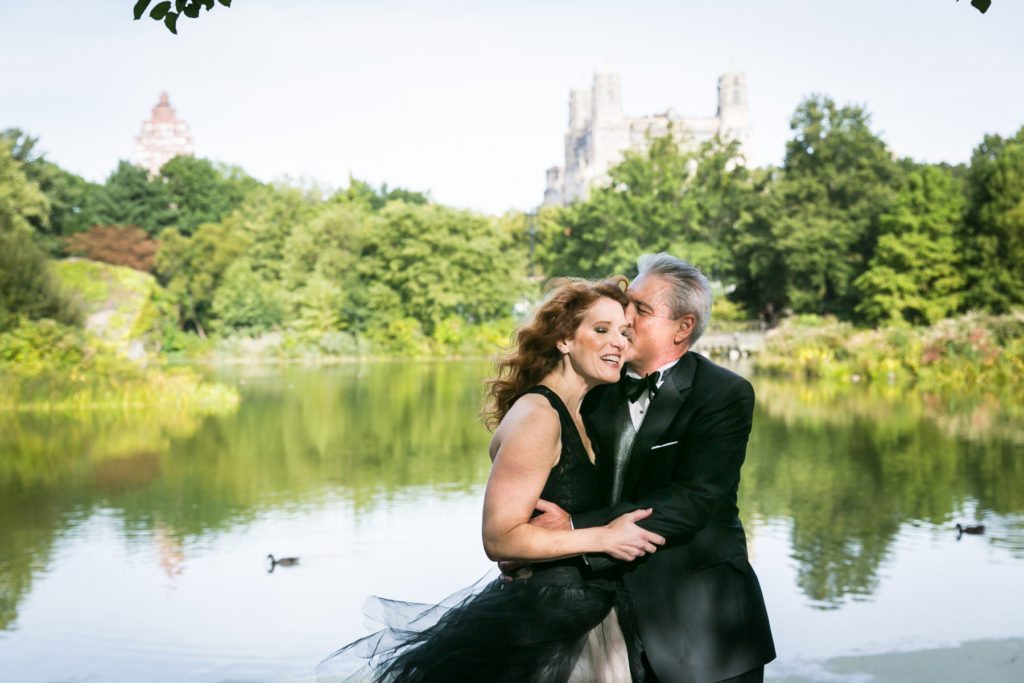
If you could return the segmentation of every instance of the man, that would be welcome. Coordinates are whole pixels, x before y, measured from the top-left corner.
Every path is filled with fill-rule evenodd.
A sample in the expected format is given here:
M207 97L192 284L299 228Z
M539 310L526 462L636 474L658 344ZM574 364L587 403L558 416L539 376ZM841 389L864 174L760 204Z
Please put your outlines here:
M754 393L747 380L688 350L704 331L710 316L711 294L707 279L692 265L664 253L640 257L638 278L629 286L634 330L628 372L618 385L604 385L589 392L582 409L610 487L609 507L570 517L558 507L542 501L535 523L554 528L583 528L603 525L626 511L651 507L654 513L640 525L667 538L666 546L629 564L604 556L588 556L586 561L594 572L620 572L635 604L647 680L666 683L701 683L715 681L750 683L763 681L764 665L776 656L760 585L748 561L745 535L738 516L737 492L752 420Z

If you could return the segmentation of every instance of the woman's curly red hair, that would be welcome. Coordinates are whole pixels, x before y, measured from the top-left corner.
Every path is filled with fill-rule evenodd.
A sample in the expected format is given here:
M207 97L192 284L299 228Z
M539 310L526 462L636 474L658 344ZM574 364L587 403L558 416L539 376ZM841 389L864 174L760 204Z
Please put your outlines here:
M612 299L625 307L630 303L624 290L629 280L622 275L602 280L589 280L577 278L557 278L548 283L548 295L538 308L530 321L518 329L514 336L512 350L497 360L496 376L488 382L487 401L482 414L486 425L492 429L503 419L516 399L527 389L537 384L558 365L562 356L556 346L558 342L573 337L588 309L600 298Z

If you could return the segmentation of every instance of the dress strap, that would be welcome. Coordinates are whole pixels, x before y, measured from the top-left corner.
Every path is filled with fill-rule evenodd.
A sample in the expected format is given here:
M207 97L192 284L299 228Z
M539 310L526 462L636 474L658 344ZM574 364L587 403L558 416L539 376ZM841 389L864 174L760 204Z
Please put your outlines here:
M567 419L572 423L572 418L566 406L557 393L548 387L543 385L536 385L523 392L523 395L533 393L540 394L546 397L551 405L559 414L563 421Z
M576 458L587 462L591 462L576 424L567 407L555 391L544 385L537 385L524 391L523 395L533 393L545 396L559 415L562 432L563 456L566 452L574 453Z

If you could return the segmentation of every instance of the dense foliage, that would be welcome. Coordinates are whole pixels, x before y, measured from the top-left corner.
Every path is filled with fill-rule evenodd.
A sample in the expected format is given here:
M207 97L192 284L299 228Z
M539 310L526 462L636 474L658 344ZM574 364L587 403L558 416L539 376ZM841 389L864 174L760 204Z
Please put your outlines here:
M222 385L205 382L192 369L182 368L168 370L158 367L143 367L127 359L114 348L80 329L45 319L37 321L20 320L16 326L0 334L0 383L4 388L0 401L0 412L15 410L72 410L157 408L194 414L216 413L235 409L239 399L237 391Z
M15 157L12 141L0 138L0 334L14 326L20 317L31 319L49 318L73 324L81 318L74 306L60 291L50 272L48 259L33 237L49 228L49 201L37 184L29 180L24 170L24 164Z
M1017 389L1024 372L1024 312L1002 315L969 314L953 319L946 319L928 327L861 330L831 318L807 316L790 320L768 334L766 350L756 358L758 370L798 378L820 378L845 382L873 381L881 384L903 385L911 381L926 389L952 390L962 395L982 390Z
M505 327L514 303L527 291L524 250L502 221L430 203L420 194L383 189L376 193L357 181L345 190L324 199L296 188L265 186L253 192L221 222L203 224L189 237L175 227L163 230L155 271L179 306L182 327L204 336L212 330L223 336L288 332L293 344L319 346L325 353L340 345L354 352L362 338L382 351L415 355L433 350L464 352L465 334L454 334L462 328ZM338 333L348 336L340 343Z
M1024 304L1024 128L1013 137L986 136L967 167L898 160L872 127L869 114L860 106L840 106L828 97L812 96L800 104L791 121L792 135L782 167L750 170L737 162L738 149L719 140L683 149L666 139L652 141L646 155L630 154L610 174L608 185L592 191L588 199L563 209L544 209L536 218L543 239L538 255L547 272L591 276L617 272L630 273L636 254L664 249L693 261L722 286L749 317L788 311L799 314L831 315L860 325L927 324L970 310L1004 313Z
M736 143L716 139L686 145L686 130L648 141L644 151L630 153L586 199L567 207L544 207L536 213L490 217L439 205L426 194L401 188L373 187L354 178L338 192L258 182L239 169L189 157L173 158L155 176L122 161L102 185L90 184L44 160L35 139L16 129L4 132L0 166L0 239L12 244L0 257L11 262L0 276L0 327L17 318L74 317L48 279L45 256L80 255L154 271L170 305L164 349L187 349L196 338L214 337L223 351L282 355L425 354L490 352L511 330L515 311L537 296L536 282L548 275L633 275L637 254L665 250L693 261L714 280L718 320L758 317L773 323L783 314L831 316L858 326L926 326L971 311L1003 315L1024 304L1024 129L1011 137L985 136L968 165L924 164L894 157L863 107L839 104L826 96L811 96L798 105L791 120L792 135L781 167L747 168Z

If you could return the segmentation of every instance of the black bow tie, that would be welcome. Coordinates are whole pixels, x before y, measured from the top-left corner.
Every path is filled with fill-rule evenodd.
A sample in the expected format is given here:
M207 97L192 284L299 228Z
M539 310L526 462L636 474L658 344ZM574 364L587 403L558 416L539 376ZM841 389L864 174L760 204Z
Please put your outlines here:
M660 372L656 371L643 378L633 377L627 374L622 379L620 385L626 397L631 402L636 402L645 390L650 390L652 399L658 390L658 383L660 376Z

